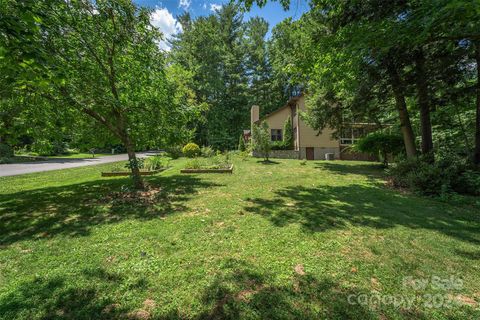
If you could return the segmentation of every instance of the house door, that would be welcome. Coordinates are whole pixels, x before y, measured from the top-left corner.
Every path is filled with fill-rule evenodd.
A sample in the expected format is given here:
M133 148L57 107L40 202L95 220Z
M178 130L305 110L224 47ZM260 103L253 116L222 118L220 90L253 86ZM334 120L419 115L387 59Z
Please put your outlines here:
M306 150L306 159L309 160L314 160L314 148L312 147L307 147Z

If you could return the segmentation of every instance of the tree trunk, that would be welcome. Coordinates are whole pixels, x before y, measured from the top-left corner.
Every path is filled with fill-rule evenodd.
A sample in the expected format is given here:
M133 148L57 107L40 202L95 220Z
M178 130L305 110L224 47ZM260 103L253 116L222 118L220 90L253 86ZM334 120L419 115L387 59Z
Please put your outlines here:
M140 174L140 171L138 166L138 162L135 151L135 147L128 134L125 134L122 140L123 141L126 148L129 160L130 168L132 173L133 183L135 188L138 189L144 189L144 185L143 180Z
M432 129L430 117L430 106L428 93L428 89L425 70L425 58L422 49L420 49L415 52L416 76L417 97L420 110L421 134L422 143L421 144L422 154L426 156L426 160L429 162L434 162L433 148Z
M382 151L381 153L382 153L383 160L383 164L385 168L388 168L389 166L387 157L388 155L386 151Z
M386 63L386 68L389 76L390 84L392 88L401 125L401 130L405 146L407 157L411 158L416 156L415 136L414 135L409 116L405 100L404 91L402 83L399 75L395 66L391 60L387 58Z
M475 41L475 58L477 66L477 72L476 95L476 121L475 142L475 148L473 158L474 165L480 168L480 41Z

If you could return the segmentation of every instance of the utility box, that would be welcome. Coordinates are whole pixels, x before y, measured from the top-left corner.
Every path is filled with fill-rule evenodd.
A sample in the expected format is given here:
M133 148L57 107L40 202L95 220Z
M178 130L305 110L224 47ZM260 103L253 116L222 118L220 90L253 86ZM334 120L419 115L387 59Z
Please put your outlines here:
M334 160L334 153L326 153L325 156L325 160Z

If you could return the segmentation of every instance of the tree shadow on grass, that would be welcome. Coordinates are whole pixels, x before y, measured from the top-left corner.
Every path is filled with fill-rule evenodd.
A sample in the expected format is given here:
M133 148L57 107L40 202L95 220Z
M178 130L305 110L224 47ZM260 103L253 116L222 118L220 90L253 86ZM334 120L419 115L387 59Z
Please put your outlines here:
M265 165L275 165L280 164L279 162L271 160L260 160L256 161L257 163Z
M0 195L0 245L8 245L23 240L49 238L59 234L73 236L88 235L91 228L98 225L118 222L125 219L153 219L176 212L186 211L185 203L198 189L213 187L217 184L205 181L197 177L181 175L174 175L165 177L153 177L148 180L152 186L158 186L157 191L149 197L149 202L145 203L134 199L125 199L121 197L126 186L130 186L130 179L98 180L84 183L38 189Z
M373 312L368 306L355 303L355 299L361 293L366 293L350 288L343 287L333 280L327 277L322 280L308 274L300 275L295 273L292 267L292 276L288 279L283 278L281 285L275 282L275 275L267 272L260 272L258 268L243 261L228 258L221 266L216 277L212 282L203 292L201 296L202 305L205 310L198 315L191 318L196 319L378 319L380 311ZM172 311L161 319L179 319L190 318Z
M106 293L115 290L119 287L124 287L129 290L146 291L146 282L142 277L134 281L126 279L121 275L110 272L102 268L88 270L84 270L80 277L70 278L64 276L40 277L18 284L15 290L0 297L0 319L7 319L125 319L133 319L135 314L133 310L114 301Z
M315 168L325 170L335 174L344 175L350 175L352 174L363 175L369 178L382 178L384 168L381 164L373 162L374 163L362 163L346 161L341 162L343 163L331 162L315 162Z
M400 194L374 185L370 186L352 184L347 186L325 186L313 188L301 186L294 186L274 191L274 199L248 199L251 203L244 209L249 212L261 215L268 219L275 225L280 227L293 223L299 224L307 232L320 232L332 229L345 229L351 226L362 226L380 229L402 226L414 229L425 229L434 230L461 240L473 243L480 244L480 221L479 216L468 210L454 208L445 204L440 205L434 201Z
M479 250L475 251L470 251L456 249L456 254L469 259L472 260L480 260L480 252Z
M129 296L138 292L141 297L149 288L125 286L129 281L118 274L111 273L103 269L87 270L75 279L66 277L38 278L19 284L15 290L0 297L0 318L5 319L186 319L241 319L245 318L266 319L314 319L318 318L339 319L376 319L375 314L363 305L349 303L348 297L360 293L351 289L342 288L336 283L327 279L318 279L307 274L301 276L292 272L292 277L281 285L275 284L273 275L266 272L260 273L256 267L234 259L226 259L222 264L218 273L211 283L203 289L198 297L202 309L190 315L182 314L180 310L189 307L181 305L165 311L155 310L145 307L136 309L130 305L124 305L114 300L109 292L117 290L128 290Z

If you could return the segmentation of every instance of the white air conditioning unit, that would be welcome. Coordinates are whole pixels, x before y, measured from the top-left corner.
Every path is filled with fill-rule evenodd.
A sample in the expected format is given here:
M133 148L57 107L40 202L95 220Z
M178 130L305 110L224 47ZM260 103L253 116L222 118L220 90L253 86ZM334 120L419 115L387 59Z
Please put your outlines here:
M334 153L326 153L325 156L325 160L334 160Z

